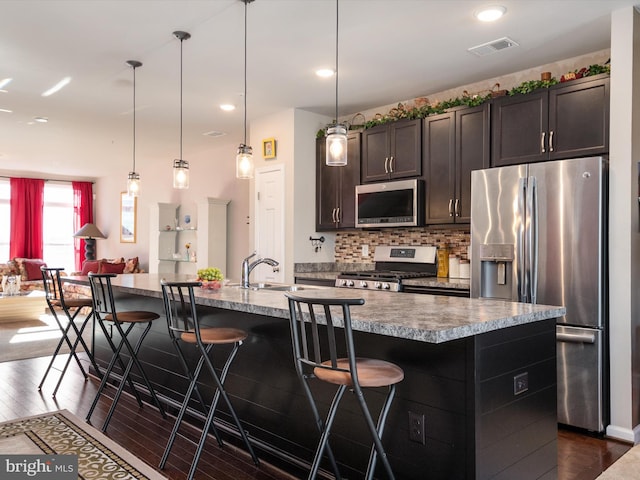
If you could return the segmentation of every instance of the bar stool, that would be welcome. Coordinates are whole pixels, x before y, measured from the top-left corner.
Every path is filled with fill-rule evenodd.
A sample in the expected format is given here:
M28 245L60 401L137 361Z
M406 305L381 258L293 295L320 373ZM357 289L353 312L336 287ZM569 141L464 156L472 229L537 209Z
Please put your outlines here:
M54 351L50 362L38 387L40 392L62 346L65 342L70 350L69 356L66 361L52 395L55 397L62 380L72 359L76 361L86 381L88 376L77 354L77 348L79 343L86 353L97 374L101 375L100 370L94 359L93 355L82 336L86 326L93 317L92 300L88 298L80 299L65 299L63 291L60 272L64 271L64 268L50 268L42 266L41 270L43 278L45 297L50 311L60 329L62 336ZM89 313L78 327L75 322L76 317L85 306L91 309ZM58 315L59 310L63 312L66 317L66 326L60 319ZM74 334L76 339L71 340Z
M153 401L158 408L163 418L166 418L166 413L156 394L154 389L138 358L138 354L143 341L150 329L154 320L161 316L152 311L116 311L111 280L117 274L101 274L89 273L89 279L92 295L94 315L104 334L113 354L86 418L89 423L93 412L106 386L115 364L119 364L123 372L118 388L101 430L106 433L107 428L126 383L128 383L140 407L143 407L143 402L130 374L133 366L135 365ZM129 340L129 336L137 324L146 324L134 347ZM108 331L106 324L113 325L120 336L120 341L117 348L111 337L112 333ZM129 360L125 367L121 354L124 346L126 349L125 354L129 354Z
M248 336L247 332L238 328L201 326L198 317L193 288L201 286L201 282L169 282L163 279L161 285L169 333L181 364L190 382L158 468L163 469L166 463L184 416L188 408L188 404L194 391L206 417L206 418L187 479L192 479L207 438L207 434L210 428L222 448L223 442L213 422L219 398L223 398L245 445L255 464L259 466L259 460L254 451L224 388L224 383L231 364L237 353L241 344ZM198 389L197 384L203 365L206 366L213 379L216 389L211 404L208 409ZM220 374L216 372L210 356L215 345L233 345ZM196 346L200 356L195 368L189 368L181 343Z
M355 350L351 323L350 306L364 305L364 298L348 298L344 299L328 298L321 293L316 296L302 296L286 293L289 305L291 330L295 367L312 410L317 425L321 435L308 478L315 479L325 450L336 478L341 478L334 456L328 441L331 429L341 400L347 388L355 395L373 440L365 478L370 479L374 476L377 457L380 457L389 478L395 478L381 441L387 416L395 393L395 385L404 379L404 371L395 364L381 360L357 357ZM313 378L338 386L325 420L321 418L308 381ZM368 387L388 387L388 392L375 426L361 388ZM344 324L343 336L346 358L339 357L340 353L336 333L339 323L335 322L334 315L340 313ZM326 333L322 333L318 321L323 316L326 323ZM326 345L321 348L323 336L327 340Z

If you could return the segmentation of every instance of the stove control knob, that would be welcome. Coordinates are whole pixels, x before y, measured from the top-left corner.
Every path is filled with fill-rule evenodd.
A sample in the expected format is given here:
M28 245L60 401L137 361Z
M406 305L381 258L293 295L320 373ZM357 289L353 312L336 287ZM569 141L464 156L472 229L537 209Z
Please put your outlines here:
M375 282L375 288L378 289L382 289L382 284L379 282Z
M363 288L368 288L368 285L366 281L361 281L360 283L360 287Z
M383 283L382 285L382 289L388 290L390 289L390 285L387 283Z
M348 280L346 283L346 286L351 287L355 286L354 285L354 282L352 280Z

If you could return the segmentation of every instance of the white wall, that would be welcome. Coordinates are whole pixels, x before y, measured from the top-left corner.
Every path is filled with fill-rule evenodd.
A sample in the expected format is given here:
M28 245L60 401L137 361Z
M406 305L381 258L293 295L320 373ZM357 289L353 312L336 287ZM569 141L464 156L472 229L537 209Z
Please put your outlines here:
M190 152L187 144L183 148L184 159L190 161L190 188L186 190L174 190L172 186L172 165L175 152L169 152L163 159L138 157L137 166L142 182L141 192L138 198L137 244L124 244L119 242L119 199L118 192L126 190L126 172L98 179L95 187L97 215L96 223L109 238L97 241L97 256L102 257L126 257L139 256L143 268L148 271L149 231L149 213L151 205L158 202L169 202L184 205L182 213L189 209L195 213L195 205L210 197L230 200L228 211L228 250L226 270L231 280L239 280L241 262L249 248L249 182L235 179L235 156L239 141L226 137L219 137L211 140L211 148L201 152Z
M609 435L636 443L640 442L639 414L638 405L640 401L639 383L640 373L639 343L640 323L640 298L638 294L640 283L640 252L638 186L638 172L637 163L640 159L640 16L633 6L613 12L612 18L611 56L612 60L610 128L610 235L610 321L611 423L607 429Z
M283 164L285 173L285 259L278 259L284 272L284 282L293 283L293 272L294 263L333 261L333 244L331 239L316 256L308 239L310 235L316 236L315 227L315 133L329 121L327 117L296 109L290 109L285 111L256 120L251 123L251 143L254 150L254 161L256 169L269 165ZM262 157L262 140L267 138L276 138L276 158L267 160ZM255 202L255 182L251 180L251 212L250 217L254 220ZM246 252L253 251L254 239L253 224L250 231L250 248Z

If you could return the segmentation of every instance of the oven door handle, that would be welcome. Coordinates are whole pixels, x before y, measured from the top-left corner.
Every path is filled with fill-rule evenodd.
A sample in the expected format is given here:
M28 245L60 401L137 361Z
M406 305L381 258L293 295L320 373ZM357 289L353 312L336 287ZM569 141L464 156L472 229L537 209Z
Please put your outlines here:
M571 334L573 333L557 333L556 337L558 341L569 343L581 343L594 344L596 340L596 337L595 333Z

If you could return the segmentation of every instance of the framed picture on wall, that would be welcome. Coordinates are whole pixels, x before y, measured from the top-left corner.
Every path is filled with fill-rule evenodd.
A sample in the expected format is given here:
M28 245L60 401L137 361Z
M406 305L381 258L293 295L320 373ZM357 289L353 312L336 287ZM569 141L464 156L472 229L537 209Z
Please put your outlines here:
M263 157L266 159L276 158L276 142L275 138L269 138L263 140Z
M121 192L120 199L120 243L136 243L136 235L137 227L136 229L137 213L137 197L128 195L127 192Z

